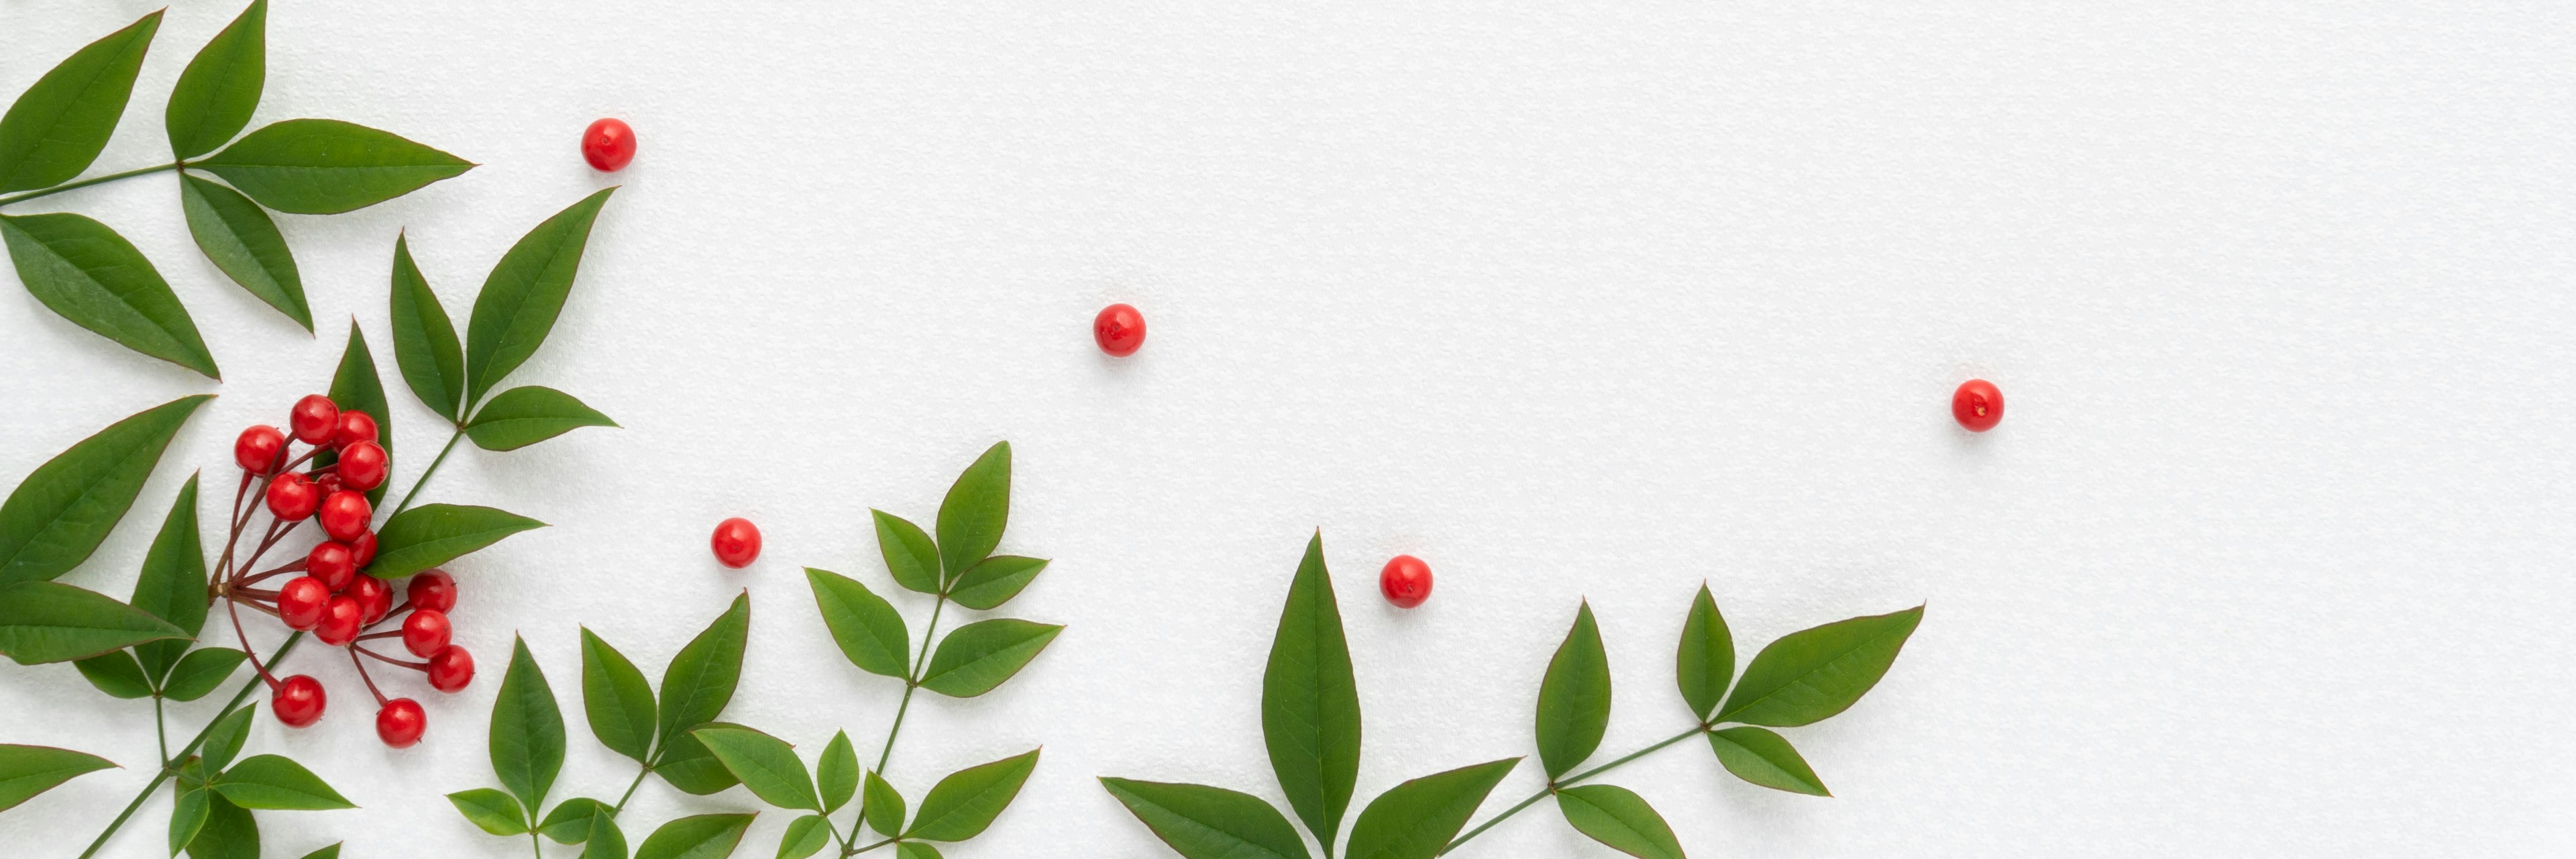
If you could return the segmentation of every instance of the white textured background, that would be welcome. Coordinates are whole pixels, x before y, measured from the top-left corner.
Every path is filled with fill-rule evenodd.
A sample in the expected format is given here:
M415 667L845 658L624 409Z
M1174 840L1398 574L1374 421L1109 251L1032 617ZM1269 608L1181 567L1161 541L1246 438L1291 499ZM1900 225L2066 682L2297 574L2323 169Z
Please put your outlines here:
M1798 798L1737 783L1692 745L1622 770L1700 856L2562 854L2576 844L2576 697L2569 692L2576 395L2574 21L2566 5L1992 4L1730 11L1677 2L1499 14L1479 4L1356 3L1289 11L704 3L281 4L271 15L269 85L256 122L320 115L391 129L484 164L464 177L350 216L283 217L325 335L315 340L222 279L189 243L167 174L11 208L87 212L125 231L175 284L227 372L219 386L79 331L0 278L0 478L8 482L112 419L186 393L216 391L107 547L64 580L122 595L171 494L194 466L225 485L233 432L324 386L353 313L394 380L384 308L391 240L401 228L460 326L488 265L527 227L598 186L621 182L554 338L513 380L567 389L622 421L509 455L460 450L425 497L500 506L555 523L459 563L461 634L485 672L457 697L392 680L430 705L425 743L386 751L348 666L309 650L289 663L330 683L334 709L304 732L263 721L250 747L306 760L365 809L261 815L273 857L348 838L348 856L525 856L528 844L474 831L439 795L490 783L483 728L513 629L528 636L575 719L560 795L614 795L632 772L578 721L576 623L605 634L652 673L740 587L755 603L750 665L729 715L816 749L840 727L872 758L898 688L840 661L797 570L822 565L888 587L863 517L875 505L927 522L954 471L1002 437L1020 454L1009 551L1057 560L1008 613L1072 625L1049 653L992 696L916 706L891 771L915 801L939 772L1045 744L1039 772L998 826L951 857L1165 855L1091 779L1102 774L1213 782L1276 797L1257 731L1258 677L1281 595L1309 529L1323 527L1357 659L1368 729L1360 798L1415 774L1529 751L1536 679L1581 596L1601 615L1620 694L1605 753L1622 752L1682 727L1669 659L1688 596L1710 581L1745 648L1810 623L1929 602L1926 621L1886 682L1847 715L1791 734L1839 797ZM0 740L70 745L122 761L0 816L12 855L72 854L136 787L153 749L147 707L94 694L67 666L0 668ZM0 95L159 3L0 0ZM159 111L179 68L241 5L190 0L171 10L120 133L93 173L163 158ZM1536 812L1496 829L1460 856L1610 856ZM1406 614L1375 599L1375 568L1399 551L1425 556L1440 577L1430 605ZM1090 313L1113 300L1143 307L1153 333L1137 358L1106 360L1088 342ZM623 175L592 174L574 144L595 116L630 120L643 152ZM2010 416L1982 438L1949 422L1948 391L1973 374L2001 383ZM406 485L444 434L395 381L396 481ZM735 513L764 527L768 552L747 572L716 567L704 535ZM695 799L648 783L630 831L682 813L755 808L744 792ZM158 799L108 854L158 856L168 800ZM768 813L738 855L767 857L790 814ZM1539 783L1530 765L1496 792L1508 801ZM176 708L182 734L211 715L203 702Z

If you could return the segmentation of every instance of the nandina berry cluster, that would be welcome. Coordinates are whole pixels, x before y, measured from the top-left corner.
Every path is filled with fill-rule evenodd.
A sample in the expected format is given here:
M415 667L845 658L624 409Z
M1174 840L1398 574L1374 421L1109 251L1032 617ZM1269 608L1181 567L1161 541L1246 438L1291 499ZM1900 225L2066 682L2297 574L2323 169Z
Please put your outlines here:
M245 652L252 652L238 612L245 605L278 618L287 628L311 634L326 645L345 649L379 707L376 729L385 744L399 749L416 743L425 730L425 711L410 698L389 699L378 689L360 656L424 673L433 689L451 693L466 688L475 671L471 653L452 643L449 615L457 600L456 582L445 572L433 569L410 578L402 604L393 604L392 585L364 571L379 547L368 493L387 479L390 458L379 442L377 422L363 411L345 410L323 395L308 395L294 405L285 428L256 424L240 433L233 454L244 473L234 503L225 550L213 577L210 597L227 601ZM272 689L272 713L290 727L306 727L320 719L328 699L320 682L308 674L278 678L253 655L250 662ZM253 573L260 560L311 520L325 537L300 558ZM251 550L236 564L236 551L254 515L263 506L272 519ZM418 662L378 653L361 642L397 637ZM295 575L275 590L254 587L267 579ZM400 628L369 632L392 621ZM247 505L255 490L262 504Z

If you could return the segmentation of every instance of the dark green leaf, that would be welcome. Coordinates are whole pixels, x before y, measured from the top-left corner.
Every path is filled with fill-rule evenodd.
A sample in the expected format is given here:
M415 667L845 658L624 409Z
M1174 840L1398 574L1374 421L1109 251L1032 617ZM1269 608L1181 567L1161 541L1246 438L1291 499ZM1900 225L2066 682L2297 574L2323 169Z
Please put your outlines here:
M407 236L398 236L392 271L390 320L398 366L409 387L424 404L452 423L461 423L461 400L465 385L462 348L447 312L422 275L407 248Z
M1356 778L1361 746L1360 706L1345 636L1318 533L1309 542L1284 605L1263 679L1262 716L1265 742L1278 782L1300 820L1320 842L1331 842L1347 809Z
M867 773L862 808L862 816L874 830L889 838L900 835L908 813L906 801L896 789L878 773L871 771Z
M205 822L187 848L189 855L195 859L260 859L260 841L256 823L251 812L236 805L212 790L207 790L208 814Z
M1101 784L1169 846L1186 859L1309 859L1311 855L1289 821L1270 804L1249 794L1205 785L1135 781L1115 778L1101 778Z
M897 610L858 581L827 571L807 567L807 576L821 615L838 646L851 663L868 672L900 679L909 677L909 632Z
M673 657L661 681L657 734L669 745L683 731L713 721L730 701L738 682L747 638L749 609L747 591L736 598L724 612Z
M208 580L196 509L199 481L194 473L182 487L148 551L130 605L164 619L193 638L200 632L210 602L207 593ZM146 676L161 684L188 649L188 641L155 641L135 647Z
M393 426L385 393L372 353L356 321L352 318L348 340L328 393L329 398L345 410L364 412L374 420L378 428L378 442L387 454L387 480L365 494L371 505L380 505L390 486L390 476L393 472ZM314 460L316 467L332 465L337 461L336 453L327 450L317 454Z
M974 697L987 693L1017 673L1060 633L1064 627L1013 619L994 619L962 626L940 641L920 681L920 687L952 697Z
M1039 749L1028 753L967 768L941 779L925 796L905 837L936 841L964 841L982 833L1013 800L1038 762Z
M301 859L338 859L342 842L336 842L332 844L316 850L306 855Z
M522 237L504 256L489 275L474 305L467 337L468 402L481 402L482 396L535 353L549 333L569 295L596 217L615 188L601 190L551 217Z
M816 769L816 779L819 795L823 802L825 814L833 813L849 801L857 791L861 775L853 746L844 731L837 732L821 754Z
M402 511L386 521L378 533L380 551L366 572L381 578L391 579L411 575L443 564L458 557L486 547L510 535L540 527L546 523L487 507L443 504L425 504Z
M199 787L180 790L175 802L167 833L167 844L171 856L176 856L193 841L208 819L210 802L216 795L213 791Z
M598 815L591 818L591 827L585 838L585 847L579 859L628 859L627 845L621 829L612 815Z
M754 814L707 814L680 818L664 824L650 835L635 851L633 859L720 859L731 854L754 818Z
M76 776L117 766L111 762L93 755L66 749L34 745L0 744L0 812L9 809Z
M820 806L810 773L789 744L761 732L740 729L701 728L691 732L755 795L774 806L820 812Z
M446 795L450 801L465 818L488 833L497 836L512 836L529 832L529 825L518 802L507 794L490 788L476 788Z
M241 287L310 331L314 326L294 258L279 229L265 211L238 192L212 181L182 174L182 208L193 239L209 260Z
M263 94L265 71L265 19L268 0L256 0L197 54L179 77L165 110L165 128L175 158L187 159L215 150L245 128Z
M959 577L950 594L951 599L970 608L985 610L996 608L1018 594L1048 565L1048 560L996 554L971 567Z
M55 578L86 560L131 505L176 431L212 395L195 395L172 401L126 418L81 441L35 469L0 505L0 586Z
M514 450L552 438L576 428L591 426L616 427L614 421L569 395L553 389L539 386L521 386L500 393L479 409L467 427L467 434L479 447L494 451Z
M263 754L245 759L222 773L214 783L214 788L234 804L247 809L274 810L329 810L355 807L317 776L298 763L279 755Z
M893 578L903 587L925 594L935 594L940 591L941 579L939 571L938 549L929 536L912 522L873 508L871 512L882 556Z
M122 699L136 699L150 697L154 691L142 668L133 655L122 649L75 661L74 666L92 685L110 696Z
M693 795L709 795L728 789L740 782L699 740L684 730L663 740L663 747L657 754L658 762L653 765L652 772L677 789ZM696 727L744 728L733 723L711 722Z
M495 701L489 735L489 753L493 769L504 787L528 809L540 808L563 762L566 742L564 725L554 692L522 639L515 639L512 658Z
M615 812L605 803L586 797L577 797L560 803L542 819L536 828L543 836L560 844L576 844L585 841L592 829L592 818L604 815L613 816Z
M219 381L221 374L188 312L155 267L130 242L103 223L78 214L56 213L0 218L0 233L23 284L34 297L65 319L145 355L177 364Z
M1403 782L1371 801L1353 823L1346 853L1347 859L1432 859L1455 836L1494 787L1521 759L1512 758L1456 769Z
M200 747L201 765L208 771L219 772L231 763L243 746L257 705L243 705L227 712L208 729Z
M141 64L163 15L158 10L122 29L84 47L43 75L0 118L0 192L45 188L68 181L87 168L104 148L122 115Z
M1922 617L1921 606L1889 614L1854 618L1792 633L1764 647L1747 666L1740 681L1717 718L1722 721L1782 727L1806 725L1840 713L1861 698L1883 676Z
M1704 583L1693 602L1679 643L1676 661L1677 684L1685 700L1699 719L1707 720L1721 700L1732 678L1734 667L1734 652L1731 634L1707 587Z
M167 676L163 689L164 698L174 701L185 702L199 699L215 690L245 662L247 656L243 651L226 648L202 648L186 654ZM147 649L159 645L155 642L138 649Z
M1640 859L1684 859L1684 852L1672 830L1659 813L1634 792L1612 785L1596 784L1561 789L1555 794L1560 811L1575 829L1603 844Z
M802 859L817 852L830 842L833 833L825 817L819 814L809 814L793 821L788 825L775 855L776 859Z
M157 617L95 592L50 581L26 581L0 588L0 652L23 665L79 660L148 641L187 638L184 632Z
M657 708L652 689L638 668L606 642L585 627L581 631L583 654L582 681L585 711L592 731L603 745L640 763L648 761L656 724Z
M920 842L901 842L896 845L897 859L942 859L941 853L932 845Z
M936 522L943 581L952 581L995 549L1007 525L1011 478L1011 450L1008 441L996 443L962 472L943 499Z
M431 183L459 175L476 166L454 156L384 131L335 120L294 118L257 129L217 154L189 166L212 172L267 208L295 214L334 214L354 210L396 198Z
M1709 741L1720 762L1728 771L1753 784L1790 792L1819 796L1831 795L1804 759L1784 737L1761 727L1741 726L1714 731L1709 734Z
M1612 691L1605 650L1587 600L1579 609L1576 620L1550 662L1539 694L1536 719L1536 734L1542 765L1552 781L1580 764L1596 750L1605 732L1611 706Z

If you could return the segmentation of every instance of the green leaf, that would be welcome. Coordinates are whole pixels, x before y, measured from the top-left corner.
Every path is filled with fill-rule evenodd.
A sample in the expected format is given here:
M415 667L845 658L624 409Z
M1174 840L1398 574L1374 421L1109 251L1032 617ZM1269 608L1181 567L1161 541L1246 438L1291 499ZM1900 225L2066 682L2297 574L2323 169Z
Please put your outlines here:
M1706 722L1719 703L1732 678L1734 667L1734 652L1731 634L1705 582L1692 603L1681 637L1676 658L1677 683L1684 699L1698 718Z
M1597 750L1605 731L1611 707L1612 691L1606 655L1588 600L1580 606L1576 620L1550 662L1539 693L1536 720L1536 737L1543 766L1550 781L1572 770Z
M1310 854L1292 824L1270 804L1252 795L1222 788L1192 784L1148 782L1103 777L1100 783L1176 852L1187 859L1310 859Z
M101 222L76 214L55 213L12 217L0 216L0 240L4 240L20 279L33 296L67 320L143 354L179 365L220 381L220 372L188 313L166 281L134 245Z
M0 652L23 665L79 660L148 641L187 637L183 631L161 619L96 592L48 581L26 581L0 588Z
M512 836L529 832L529 825L524 812L516 800L501 791L489 788L477 788L448 794L447 798L466 819L489 834L500 836Z
M731 854L754 818L754 814L707 814L680 818L666 823L651 834L635 852L634 859L720 859Z
M335 214L362 208L401 196L429 184L459 175L476 166L454 156L387 132L336 120L294 118L257 129L217 154L189 165L215 174L267 208L294 214Z
M219 772L229 765L243 746L257 705L243 705L226 712L205 733L205 738L200 747L201 765L208 771Z
M164 697L172 701L185 702L197 700L212 692L233 674L247 659L244 651L226 648L203 648L187 653L169 673L163 687ZM137 649L144 649L160 646L155 642Z
M733 600L728 609L678 652L665 670L660 691L659 735L667 745L682 733L714 720L729 702L739 680L748 631L749 609L746 591Z
M774 806L820 812L820 806L810 774L790 745L767 734L751 730L719 728L702 728L691 732L755 795Z
M88 167L105 147L125 108L142 62L163 15L157 10L122 29L84 47L43 75L0 118L0 193L50 187L72 179Z
M226 799L213 790L206 790L208 809L206 821L187 848L189 855L195 859L260 859L260 841L255 819L251 813Z
M298 763L278 755L264 754L247 758L234 765L215 780L213 787L225 798L246 809L269 810L329 810L355 807L317 776Z
M474 304L467 337L468 402L480 402L484 394L534 354L549 333L567 299L597 215L615 188L599 191L551 217L522 237L493 268Z
M1851 706L1881 679L1922 617L1921 606L1889 614L1848 619L1789 634L1763 648L1748 665L1717 720L1778 727L1807 725L1839 713Z
M168 621L193 638L201 631L209 603L207 592L208 580L196 509L200 479L194 473L182 487L148 551L130 605ZM187 651L188 641L156 641L135 647L145 675L158 684L166 680ZM201 663L200 671L213 666ZM177 700L194 700L194 696Z
M201 787L181 790L175 800L167 836L170 855L176 856L193 841L208 820L211 800L217 795L212 791Z
M1675 835L1662 816L1633 791L1612 785L1596 784L1561 789L1555 793L1559 809L1574 828L1604 845L1641 859L1684 859L1685 854Z
M579 859L628 859L627 843L621 829L615 822L614 815L597 815L591 818L590 829L585 838L585 847Z
M951 581L993 552L1006 528L1008 515L1011 475L1011 450L1007 440L993 445L961 473L944 498L937 515L936 524L943 582Z
M1017 673L1060 633L1064 627L1014 619L995 619L964 625L940 641L921 679L920 687L952 697L974 697L987 693Z
M1371 801L1353 823L1346 853L1347 859L1431 859L1455 836L1497 783L1516 766L1520 758L1511 758L1455 769L1403 782Z
M871 828L889 838L900 835L908 813L906 801L896 789L877 772L871 771L866 774L866 784L861 816L867 820Z
M179 77L165 110L165 129L175 158L188 159L215 150L246 127L261 97L265 78L265 19L268 0L256 0L197 54Z
M365 572L380 578L399 578L436 567L461 556L486 547L513 534L546 526L542 522L488 507L442 504L425 504L397 513L378 530L379 553Z
M422 275L407 247L407 236L398 235L392 271L390 320L398 366L409 387L426 406L452 423L461 423L461 400L465 385L462 349L447 312Z
M1040 749L961 770L941 779L923 798L917 814L904 838L952 842L967 840L983 832L1013 800L1038 762Z
M871 509L881 554L893 578L903 587L925 594L937 594L942 589L937 547L924 531L909 521L882 511Z
M582 680L585 711L591 730L603 745L640 763L648 762L656 724L657 708L653 692L642 673L626 657L584 626L581 630L583 663Z
M552 438L574 429L588 426L617 427L614 421L569 395L553 389L539 386L523 386L499 393L479 410L466 428L467 434L479 447L494 451L514 450Z
M861 775L854 749L845 731L840 731L826 746L819 759L816 771L816 779L819 795L824 804L823 813L828 814L836 811L850 800L857 791Z
M566 747L565 728L554 692L523 641L514 637L514 652L495 701L489 735L489 753L493 769L504 787L528 809L540 808L562 764Z
M803 859L821 850L832 838L832 831L821 814L810 814L793 820L785 831L776 854L776 859Z
M337 859L343 842L335 842L306 855L301 859Z
M920 842L902 842L895 845L896 849L897 859L942 859L941 853L932 845Z
M314 326L295 260L279 229L266 211L236 191L211 181L182 173L182 209L194 241L209 260L241 287L311 332Z
M613 816L615 812L606 804L592 798L578 797L559 803L536 827L540 834L560 844L577 844L586 840L592 829L592 818L600 816Z
M328 396L343 409L364 412L373 418L379 430L378 442L388 456L387 475L391 475L393 468L393 423L382 383L372 353L354 317L342 358L335 372ZM371 506L380 505L390 486L390 479L365 493ZM337 461L336 452L326 450L316 455L314 462L317 467L332 465Z
M1787 740L1775 732L1760 727L1742 726L1713 731L1709 735L1710 745L1721 763L1729 772L1752 784L1790 792L1819 796L1832 796L1809 765Z
M651 771L679 790L694 795L710 795L740 784L738 780L707 747L687 731L683 731L666 738ZM746 728L737 724L710 721L690 728L705 727Z
M849 661L865 671L899 679L908 678L909 636L902 617L889 603L855 580L825 570L806 568L806 573L821 615L836 643Z
M1293 810L1319 842L1330 843L1349 804L1360 758L1361 722L1359 701L1345 636L1318 532L1309 542L1285 602L1263 679L1262 720L1266 747L1277 779Z
M92 685L110 696L122 699L136 699L150 697L154 691L142 668L133 655L126 651L118 650L75 661L74 666Z
M5 811L74 777L91 772L117 766L106 759L73 750L34 745L0 744L0 811Z
M970 608L988 610L996 608L1018 594L1048 565L1048 560L996 554L971 567L960 576L950 592L951 599Z
M83 440L35 469L0 505L0 586L57 577L80 564L97 548L134 500L175 433L211 395L191 395L123 419Z

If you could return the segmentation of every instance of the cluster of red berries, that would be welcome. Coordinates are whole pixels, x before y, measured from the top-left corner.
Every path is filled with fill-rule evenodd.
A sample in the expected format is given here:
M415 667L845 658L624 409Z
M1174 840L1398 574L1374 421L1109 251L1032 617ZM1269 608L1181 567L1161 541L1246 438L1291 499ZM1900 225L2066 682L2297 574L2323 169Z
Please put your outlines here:
M401 749L417 742L425 730L425 712L410 698L387 699L376 687L361 656L424 673L433 689L452 693L467 687L475 671L471 653L452 643L448 614L458 599L454 579L433 569L410 578L402 605L393 605L391 584L361 571L375 558L374 510L365 493L384 483L390 466L373 417L361 411L344 410L324 395L308 395L294 404L286 430L261 424L246 428L236 440L234 456L244 472L230 521L231 530L210 594L229 601L245 652L252 651L239 622L239 605L270 613L292 630L311 633L325 645L346 649L378 703L377 732L387 745ZM321 717L327 700L322 684L308 674L278 679L252 656L251 664L271 686L273 714L290 727L310 726ZM259 573L248 572L259 559L309 519L317 522L325 538L299 559ZM234 552L254 511L244 506L255 481L272 522L245 560L234 564ZM396 636L420 662L397 659L370 650L360 642ZM273 591L251 587L270 577L302 573ZM401 628L371 633L366 630L398 616ZM327 451L334 461L300 471ZM310 448L290 458L295 441Z

